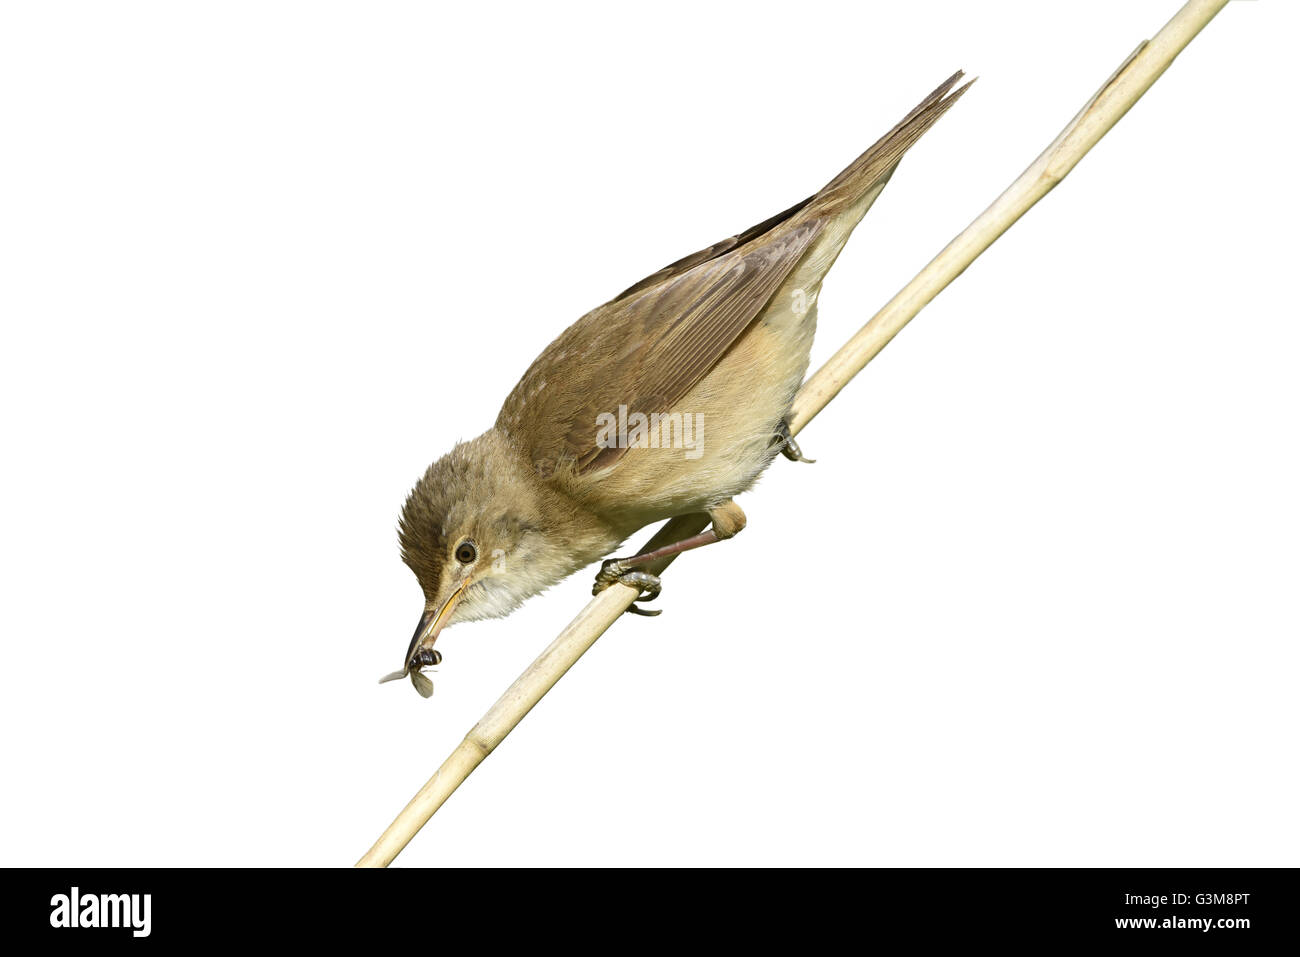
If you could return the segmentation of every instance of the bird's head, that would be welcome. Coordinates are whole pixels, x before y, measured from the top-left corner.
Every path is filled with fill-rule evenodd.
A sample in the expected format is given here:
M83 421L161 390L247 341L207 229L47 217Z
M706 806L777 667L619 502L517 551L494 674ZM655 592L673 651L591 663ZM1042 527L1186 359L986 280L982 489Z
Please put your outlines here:
M503 616L578 567L564 549L567 536L559 532L557 506L499 433L493 431L461 444L429 467L406 499L398 525L403 560L416 576L425 597L424 610L409 645L402 670L386 676L383 681L409 676L418 691L427 698L433 687L420 670L442 659L432 646L443 629L458 622Z

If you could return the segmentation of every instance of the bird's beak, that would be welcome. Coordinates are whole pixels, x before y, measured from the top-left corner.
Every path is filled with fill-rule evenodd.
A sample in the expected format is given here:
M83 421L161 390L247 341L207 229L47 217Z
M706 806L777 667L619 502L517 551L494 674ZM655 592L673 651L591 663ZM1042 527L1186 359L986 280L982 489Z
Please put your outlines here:
M404 668L400 671L391 673L380 679L380 683L399 679L410 675L413 684L422 696L427 697L432 693L432 684L420 672L421 666L417 666L417 659L422 651L431 650L440 632L456 607L465 588L464 583L453 592L436 612L428 608L421 617L413 635L406 654Z

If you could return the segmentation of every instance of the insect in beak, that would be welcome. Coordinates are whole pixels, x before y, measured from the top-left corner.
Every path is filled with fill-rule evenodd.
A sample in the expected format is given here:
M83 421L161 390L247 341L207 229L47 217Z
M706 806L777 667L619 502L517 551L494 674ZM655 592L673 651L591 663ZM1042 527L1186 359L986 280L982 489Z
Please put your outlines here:
M456 589L436 613L428 608L421 617L408 647L406 663L403 669L389 674L380 679L380 684L409 676L413 686L422 697L429 698L433 692L432 682L421 673L423 668L438 665L442 660L442 654L432 647L447 619L456 606L465 586Z

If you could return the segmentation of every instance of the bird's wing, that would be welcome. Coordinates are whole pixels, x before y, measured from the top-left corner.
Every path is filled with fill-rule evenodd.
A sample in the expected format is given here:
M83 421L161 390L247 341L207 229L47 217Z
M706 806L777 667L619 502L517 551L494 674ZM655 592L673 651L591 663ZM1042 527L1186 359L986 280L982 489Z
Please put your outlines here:
M703 263L717 258L773 230L809 205L815 195L744 231L680 259L663 268L620 293L612 302L616 303L663 281L678 276Z
M581 472L613 466L627 449L599 446L600 416L617 414L620 406L647 415L669 411L710 369L776 293L822 228L820 219L781 229L717 255L702 251L695 266L670 267L577 321L541 354L508 398L497 424L525 448L539 472L547 473L568 463Z

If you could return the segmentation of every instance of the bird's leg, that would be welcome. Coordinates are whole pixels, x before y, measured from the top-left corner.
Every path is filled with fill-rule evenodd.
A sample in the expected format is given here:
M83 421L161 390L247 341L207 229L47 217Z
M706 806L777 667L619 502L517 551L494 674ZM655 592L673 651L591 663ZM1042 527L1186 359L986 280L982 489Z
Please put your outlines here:
M673 543L625 559L609 559L604 562L593 586L593 595L617 582L639 589L644 593L634 600L641 602L653 600L663 590L659 575L636 569L641 566L732 537L745 527L747 520L743 511L733 500L728 500L708 510L712 525L710 529ZM639 615L652 616L660 614L661 610L647 610L631 606L626 611Z
M804 457L799 447L790 431L788 422L783 418L779 424L772 444L781 443L780 453L792 461L803 462L812 464L816 461Z

